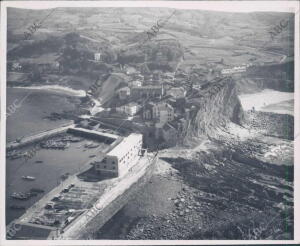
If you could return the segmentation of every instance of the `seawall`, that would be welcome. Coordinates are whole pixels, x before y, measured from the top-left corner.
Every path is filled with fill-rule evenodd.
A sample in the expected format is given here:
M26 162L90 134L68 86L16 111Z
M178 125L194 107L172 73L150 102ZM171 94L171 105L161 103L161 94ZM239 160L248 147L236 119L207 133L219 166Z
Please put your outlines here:
M97 206L94 205L91 209L84 214L77 218L75 222L68 226L62 234L58 235L53 235L56 233L49 235L48 239L92 239L94 234L122 208L123 208L136 192L144 186L148 182L152 175L155 168L157 157L156 157L143 169L144 163L140 163L135 167L139 172L136 177L138 177L131 184L126 181L130 181L130 177L124 176L115 188L117 189L118 193L114 195L114 191L112 190L108 192L111 197L102 197L96 202ZM95 209L95 207L101 207L101 209ZM147 157L143 157L148 161ZM93 215L88 217L88 214Z
M69 128L75 127L75 125L73 124L68 124L57 128L39 133L35 135L22 138L19 142L12 142L7 144L6 149L10 149L8 150L20 148L25 146L31 144L38 142L42 140L47 139L55 135L66 132Z
M113 134L86 129L82 128L74 127L68 127L70 128L66 131L69 133L73 133L72 134L81 136L82 137L87 137L91 139L94 139L102 141L106 143L111 144L117 139L120 137L118 136Z

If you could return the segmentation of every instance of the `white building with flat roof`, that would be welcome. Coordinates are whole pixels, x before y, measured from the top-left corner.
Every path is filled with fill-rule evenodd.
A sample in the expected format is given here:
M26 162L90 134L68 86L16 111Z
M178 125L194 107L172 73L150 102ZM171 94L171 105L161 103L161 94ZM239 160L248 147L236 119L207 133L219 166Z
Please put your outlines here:
M137 162L140 158L142 150L142 146L143 138L142 134L133 133L126 137L116 146L109 152L106 155L103 160L99 162L95 162L95 169L98 173L107 174L112 174L115 176L122 176L128 172Z
M97 53L95 53L94 56L94 60L96 61L100 61L101 59L101 53L99 52Z
M133 102L126 104L116 108L117 113L118 112L127 114L128 116L132 116L136 115L139 110L140 110L141 106L138 104L134 102Z

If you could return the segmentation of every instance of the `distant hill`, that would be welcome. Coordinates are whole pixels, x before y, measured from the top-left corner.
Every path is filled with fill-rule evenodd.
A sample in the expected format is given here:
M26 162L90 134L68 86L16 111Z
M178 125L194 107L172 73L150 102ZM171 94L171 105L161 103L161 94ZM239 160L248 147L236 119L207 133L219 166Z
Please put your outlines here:
M197 10L178 10L159 31L159 35L153 40L165 37L171 37L175 39L185 47L190 49L191 54L186 54L186 57L190 62L192 59L204 62L208 59L218 59L224 56L226 64L238 64L245 61L238 56L233 58L232 54L238 50L249 54L244 57L246 61L253 57L259 60L267 57L271 57L275 56L267 53L269 47L275 47L277 51L283 55L293 54L293 26L294 14L288 13L257 12L247 13L233 13ZM174 10L170 8L57 8L43 23L42 28L35 33L32 38L35 39L46 34L63 34L74 31L89 38L99 45L103 42L114 47L116 49L127 47L134 43L155 25L157 21L166 19ZM12 35L22 34L35 21L42 20L52 10L35 10L8 8L8 32ZM282 20L290 20L289 25L273 40L270 39L270 30L276 26ZM263 45L265 45L265 50L255 51ZM12 38L11 41L18 42Z
M15 59L23 55L33 54L37 56L47 52L58 53L63 47L61 40L68 33L76 33L79 37L78 50L90 52L89 59L93 58L92 53L100 50L104 58L104 53L108 51L109 63L115 63L115 55L117 58L116 63L130 64L146 62L150 70L160 69L167 71L177 69L187 72L194 66L203 68L203 70L217 69L218 66L229 67L251 63L255 65L270 62L274 64L279 63L284 55L293 57L294 37L294 13L268 12L236 13L196 10L176 10L175 14L158 30L157 35L150 40L145 41L146 34L158 21L168 18L175 9L169 8L56 8L54 12L45 19L41 28L32 35L30 42L37 42L32 45L23 45L23 32L36 21L42 20L50 13L50 9L36 10L8 8L8 46ZM261 79L250 75L247 79L242 78L237 84L237 91L256 91L262 82L267 88L272 87L279 90L292 91L293 80L291 68L286 73L287 86L276 78L272 77L273 71L280 70L281 63L278 67L274 66L264 67L256 66L254 73L261 74ZM277 35L271 40L270 31L283 20L290 23ZM197 82L201 84L206 82L204 77ZM264 74L270 74L270 79L266 78Z

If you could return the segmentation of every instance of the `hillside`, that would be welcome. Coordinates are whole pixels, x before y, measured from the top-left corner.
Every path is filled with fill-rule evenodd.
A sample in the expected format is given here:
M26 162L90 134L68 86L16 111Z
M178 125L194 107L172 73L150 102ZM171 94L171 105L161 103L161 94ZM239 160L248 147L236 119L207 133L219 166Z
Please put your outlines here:
M181 64L182 68L188 67L192 64L201 64L215 60L219 60L224 56L224 63L228 66L237 65L254 60L261 62L276 60L280 60L283 55L293 55L293 25L291 24L272 40L269 31L281 20L287 20L292 23L294 16L288 13L233 13L193 10L177 10L175 14L170 18L164 27L160 29L153 41L167 38L172 38L184 45L185 53L185 61ZM64 8L57 8L45 21L42 26L30 39L41 40L49 36L61 36L69 32L74 31L100 47L108 46L116 50L127 49L136 42L143 42L141 34L147 32L159 20L163 20L172 14L173 10L169 8L139 8L138 12L133 8L74 8L70 9ZM9 48L19 44L25 29L31 25L33 20L42 20L51 10L34 10L10 8L8 14Z
M103 83L94 93L96 98L102 103L100 104L104 104L107 102L111 99L112 99L115 94L116 89L118 88L121 83L126 83L128 82L128 78L123 74L114 73L110 75Z

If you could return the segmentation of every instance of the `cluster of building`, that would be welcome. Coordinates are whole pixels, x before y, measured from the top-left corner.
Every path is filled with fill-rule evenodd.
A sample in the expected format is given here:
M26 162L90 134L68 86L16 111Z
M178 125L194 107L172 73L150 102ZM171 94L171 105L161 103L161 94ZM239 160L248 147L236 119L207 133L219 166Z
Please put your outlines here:
M224 75L228 75L237 73L241 73L246 72L248 67L252 66L252 64L247 64L240 66L236 66L232 68L224 69L221 70L221 74Z
M187 88L181 84L183 82L176 83L177 78L183 79L187 76L182 72L178 76L173 73L150 72L148 68L138 68L130 67L125 65L122 69L124 73L129 79L118 88L115 92L115 98L117 105L115 108L111 108L116 114L120 114L126 117L133 122L138 122L143 124L152 131L152 136L158 139L162 139L168 142L174 141L178 134L185 126L187 118L187 111L190 111L191 106L186 103Z

